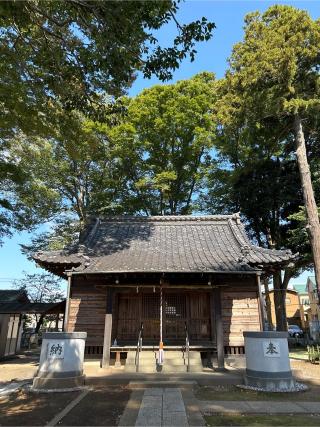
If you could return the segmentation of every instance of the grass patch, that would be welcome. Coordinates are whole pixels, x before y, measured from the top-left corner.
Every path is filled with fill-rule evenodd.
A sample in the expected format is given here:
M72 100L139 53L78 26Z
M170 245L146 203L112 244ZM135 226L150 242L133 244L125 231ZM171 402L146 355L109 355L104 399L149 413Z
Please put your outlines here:
M248 390L243 390L231 385L229 386L208 386L200 387L194 392L197 399L205 401L311 401L320 401L320 386L312 386L309 390L301 392L283 393L277 393L259 392Z
M212 415L208 416L204 416L207 426L320 426L320 416L304 415Z
M291 348L289 353L289 357L293 359L299 359L308 360L308 353L306 348Z

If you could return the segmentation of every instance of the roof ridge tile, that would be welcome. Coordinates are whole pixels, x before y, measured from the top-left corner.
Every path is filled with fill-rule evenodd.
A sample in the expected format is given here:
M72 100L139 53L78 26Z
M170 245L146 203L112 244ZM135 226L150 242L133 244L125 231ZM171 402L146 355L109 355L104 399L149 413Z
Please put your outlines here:
M185 222L189 221L196 222L219 221L228 220L233 220L237 221L241 218L237 212L233 214L219 215L169 215L141 216L131 216L127 215L107 216L91 217L102 222L128 222L132 221L137 222Z

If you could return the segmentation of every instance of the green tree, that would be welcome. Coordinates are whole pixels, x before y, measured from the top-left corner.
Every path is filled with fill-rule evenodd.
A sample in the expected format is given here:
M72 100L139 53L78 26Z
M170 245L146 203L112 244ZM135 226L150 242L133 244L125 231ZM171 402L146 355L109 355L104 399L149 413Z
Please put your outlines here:
M237 127L238 133L235 139L243 145L250 133L251 140L257 145L261 144L259 137L261 128L271 134L262 144L265 153L271 152L276 156L286 151L288 156L291 149L295 151L300 174L301 185L308 221L308 226L317 280L320 285L320 227L307 157L306 144L306 122L312 121L317 114L319 103L319 56L318 49L320 38L320 28L319 21L313 21L307 13L289 6L272 6L263 14L256 12L248 15L245 20L245 35L243 41L235 45L230 61L230 68L221 86L224 93L218 108L220 117L224 116L224 126L231 126L233 135ZM285 290L286 281L278 283L280 279L278 275L275 286ZM248 153L252 147L248 143ZM278 129L275 135L273 129ZM236 126L231 125L236 121ZM257 140L253 139L256 134Z
M214 25L205 18L186 24L179 24L176 18L179 1L148 2L144 1L110 1L106 2L77 0L64 1L28 0L23 2L17 1L1 1L0 8L1 83L1 100L3 104L5 115L3 124L15 123L30 128L30 121L38 122L47 117L51 106L58 100L65 109L75 109L96 114L106 103L101 101L107 96L118 97L130 86L135 77L136 71L141 70L146 77L156 74L162 81L172 78L172 73L187 56L193 61L196 53L195 48L196 42L207 40L211 38ZM169 47L161 47L154 32L171 21L176 25L178 33Z
M30 178L17 196L39 222L51 221L51 229L34 236L30 245L23 246L23 252L27 255L36 250L58 249L77 240L91 215L120 214L152 215L191 213L201 192L204 177L211 160L211 152L214 141L214 127L211 117L214 82L213 74L204 73L173 85L157 86L147 90L135 98L122 100L129 110L120 125L110 127L84 118L81 114L75 114L65 119L65 125L61 126L62 132L53 140L20 138L11 151L12 157L20 159L20 166Z
M21 135L12 141L9 160L16 161L17 165L27 178L15 191L15 198L23 208L24 218L28 218L30 223L34 226L50 221L52 225L52 230L36 237L33 245L38 248L49 239L48 244L50 248L71 242L83 229L90 215L112 214L123 213L124 209L122 201L126 192L127 181L123 163L120 161L123 157L122 148L113 143L110 137L111 131L110 127L87 119L80 113L73 112L61 117L60 127L54 139L32 138Z
M212 105L214 98L214 76L209 73L202 73L189 80L181 81L175 84L162 86L158 85L144 91L130 102L128 108L128 118L125 124L118 127L115 131L118 139L128 144L130 150L136 151L139 157L135 164L132 179L132 186L136 199L141 205L136 207L145 214L160 215L167 214L171 215L191 213L196 200L202 189L202 181L206 170L211 160L211 152L214 142L214 125L212 121Z
M16 161L9 162L7 156L8 146L12 140L20 137L56 139L65 115L76 110L102 121L115 122L124 107L115 100L131 86L138 70L148 77L155 73L161 80L168 80L184 58L194 59L196 43L210 39L215 25L204 18L187 24L180 24L175 17L179 8L179 1L148 2L144 1L65 1L27 0L25 1L1 1L0 6L0 77L1 81L0 94L1 111L0 124L0 175L1 183L0 206L0 232L7 235L14 228L28 227L29 223L24 221L24 215L15 215L19 211L14 199L15 189L27 176L20 171ZM161 47L154 33L169 22L177 27L177 34L169 47Z
M251 151L258 151L254 146L254 141L249 140L247 132L246 146L243 147L245 154L241 150L241 144L238 145L237 166L231 165L224 153L224 162L217 162L208 174L207 191L202 198L201 208L212 213L218 213L222 212L229 213L237 211L241 212L248 233L252 240L262 247L273 249L290 248L295 254L299 248L292 239L292 234L297 222L293 218L289 220L290 216L296 212L302 202L298 171L295 161L280 157L268 156L262 151L258 157ZM269 277L273 276L276 289L275 296L277 311L277 326L280 331L286 327L285 298L286 289L290 279L299 273L307 264L304 258L295 261L295 266L272 266L267 273ZM267 303L267 311L269 323L271 323L270 308ZM268 277L263 277L264 285L268 285ZM286 273L281 277L282 268ZM255 150L249 150L250 145ZM227 144L227 150L231 146ZM266 297L268 302L268 291Z

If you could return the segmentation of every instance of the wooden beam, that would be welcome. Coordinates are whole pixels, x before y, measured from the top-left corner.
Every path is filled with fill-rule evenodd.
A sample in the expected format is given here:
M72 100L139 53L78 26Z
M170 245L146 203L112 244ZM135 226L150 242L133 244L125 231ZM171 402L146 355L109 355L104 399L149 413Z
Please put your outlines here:
M216 371L225 371L224 358L224 341L223 322L222 318L221 299L221 291L219 287L213 289L214 306L214 311L216 331L217 354L218 368L217 366Z
M72 276L71 274L68 274L68 278L67 293L66 302L65 311L63 319L63 330L64 332L68 332L68 321L69 317L70 301L71 290Z
M103 355L101 363L101 368L108 367L110 364L110 353L112 334L112 319L113 297L113 288L108 288L107 291L106 312L105 319L104 338L103 351Z

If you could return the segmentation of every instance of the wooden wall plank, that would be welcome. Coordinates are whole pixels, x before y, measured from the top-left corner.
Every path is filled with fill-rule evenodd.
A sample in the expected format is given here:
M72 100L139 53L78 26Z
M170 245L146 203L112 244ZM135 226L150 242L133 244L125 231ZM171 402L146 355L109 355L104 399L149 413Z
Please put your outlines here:
M70 305L68 323L67 328L68 332L79 331L87 332L87 338L86 345L103 345L104 330L105 324L106 302L106 294L107 288L97 288L90 286L81 287L77 281L72 284L70 295Z
M222 290L222 313L224 336L224 345L231 346L240 346L244 345L243 332L246 331L260 331L260 317L258 301L258 291L253 288L243 289L234 289L230 288Z

